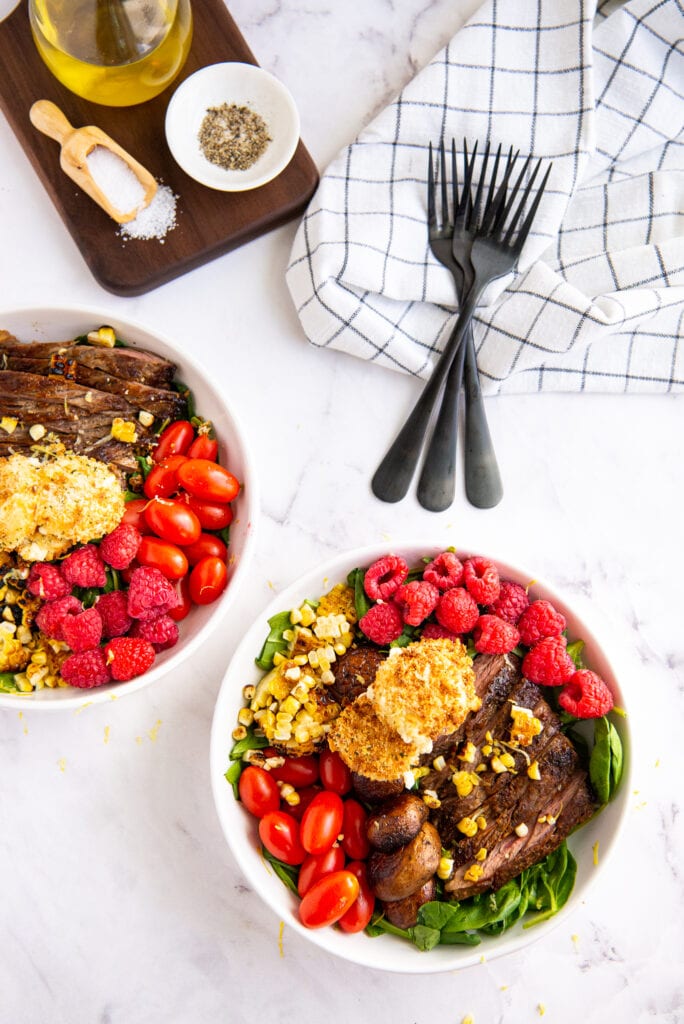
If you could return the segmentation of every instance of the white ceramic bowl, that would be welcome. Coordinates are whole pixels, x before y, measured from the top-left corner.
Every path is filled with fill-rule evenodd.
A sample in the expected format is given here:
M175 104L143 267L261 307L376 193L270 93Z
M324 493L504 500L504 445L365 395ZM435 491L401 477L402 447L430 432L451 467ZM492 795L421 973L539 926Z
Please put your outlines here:
M236 192L254 189L267 183L283 171L293 157L299 140L300 122L298 111L291 94L277 78L255 65L235 62L208 65L187 78L175 91L168 105L165 122L167 143L176 162L192 178L213 189ZM202 152L198 138L200 127L208 109L225 103L248 107L266 122L271 139L264 152L252 166L244 170L227 170L209 161Z
M253 662L268 631L267 619L279 611L297 606L306 598L317 598L346 576L356 566L366 566L390 551L403 557L412 566L424 555L434 556L444 548L410 542L364 548L342 554L305 575L276 596L245 635L228 668L217 701L211 735L210 769L215 802L226 840L249 883L278 916L308 940L331 953L364 966L403 973L433 973L453 970L514 951L545 936L585 900L591 883L604 872L616 845L632 787L630 781L630 729L626 718L616 722L626 751L624 775L616 798L568 840L579 866L574 890L564 908L551 920L524 931L520 923L500 938L484 938L479 946L439 946L429 952L422 952L403 939L385 934L372 939L364 934L349 935L333 927L309 930L299 922L296 897L281 883L259 853L256 821L235 798L223 775L229 763L228 755L244 686L257 681L261 674ZM622 673L618 683L612 662L608 660L604 639L600 643L590 627L564 599L549 586L536 580L532 571L508 564L487 551L463 549L458 553L487 555L495 560L503 577L528 585L535 578L530 596L550 600L567 618L569 637L585 640L584 661L607 681L619 706L626 706L625 683ZM594 865L593 846L598 841L601 847L598 866Z
M22 341L71 339L103 324L110 324L124 341L133 347L148 349L178 365L177 375L192 391L198 411L213 422L220 442L219 457L243 485L233 505L235 516L230 532L228 587L216 602L202 607L196 606L180 624L180 639L175 648L159 653L151 670L128 682L114 683L88 690L72 688L45 688L29 694L0 694L0 708L20 709L24 707L44 711L61 710L122 697L149 685L175 669L202 646L209 633L219 625L233 603L252 554L259 504L253 461L242 429L223 394L210 380L208 376L179 345L141 324L127 320L107 310L81 307L19 309L0 312L0 329L6 329Z

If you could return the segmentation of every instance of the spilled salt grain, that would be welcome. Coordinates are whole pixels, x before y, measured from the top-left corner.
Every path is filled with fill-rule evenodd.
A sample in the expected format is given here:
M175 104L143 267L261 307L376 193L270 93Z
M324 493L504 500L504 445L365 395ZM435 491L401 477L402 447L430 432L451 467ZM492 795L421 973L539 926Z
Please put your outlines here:
M165 235L176 226L176 202L177 198L171 189L165 185L159 185L155 194L150 204L139 212L134 219L121 225L118 233L125 239L150 239L157 238L163 242Z
M104 194L114 208L124 215L138 209L145 199L145 190L133 171L121 158L104 146L96 146L87 156L86 160L89 171L95 183Z

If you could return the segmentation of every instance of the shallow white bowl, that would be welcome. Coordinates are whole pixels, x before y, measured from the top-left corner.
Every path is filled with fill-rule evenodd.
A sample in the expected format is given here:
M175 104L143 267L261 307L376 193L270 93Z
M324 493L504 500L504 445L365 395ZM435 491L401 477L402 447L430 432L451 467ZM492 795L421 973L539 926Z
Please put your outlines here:
M0 329L7 330L23 341L68 340L104 324L111 324L120 338L133 347L147 349L174 362L178 366L177 377L191 388L199 414L213 421L220 444L219 457L243 485L233 505L235 517L230 529L229 564L229 584L221 597L212 604L193 608L187 618L179 624L180 638L176 647L158 654L151 670L128 682L114 683L88 690L72 688L43 689L29 694L0 694L0 708L20 709L25 707L43 711L62 710L119 698L148 686L176 668L201 647L209 634L219 625L234 602L252 554L259 504L253 461L243 430L223 394L210 380L208 376L180 346L151 329L102 309L82 307L0 310Z
M291 94L277 78L255 65L235 62L208 65L187 78L175 91L168 105L165 122L167 143L175 160L188 175L206 186L223 191L245 191L264 185L283 171L293 157L299 140L300 122L298 111ZM198 138L200 127L208 109L224 103L246 106L263 118L267 125L271 139L264 152L250 168L243 170L227 170L209 161L202 152Z
M217 701L211 733L210 770L215 803L226 840L249 883L278 916L308 940L331 953L364 966L403 973L432 973L454 970L509 953L544 937L585 900L591 884L602 874L616 846L626 811L630 790L630 729L627 718L615 723L625 747L625 769L618 795L601 813L572 836L568 842L579 866L574 890L564 908L552 919L524 931L520 923L500 938L484 938L479 946L439 946L427 953L420 951L409 942L387 934L372 939L364 934L348 935L333 927L314 930L304 928L297 915L298 899L281 883L259 853L256 819L244 811L224 777L238 711L243 704L242 689L262 676L254 663L268 630L267 619L282 610L298 606L306 598L318 598L357 566L366 566L390 551L403 556L411 567L425 555L434 556L444 548L409 542L358 549L342 554L306 574L275 597L246 634L228 666ZM611 687L617 706L626 706L625 681L622 672L619 683L602 638L600 644L592 629L561 596L526 569L506 563L491 552L460 550L459 554L489 555L498 565L502 576L527 586L535 578L530 596L550 600L567 618L569 637L585 641L584 657L587 665L599 673ZM593 845L598 842L601 850L598 866L594 865Z

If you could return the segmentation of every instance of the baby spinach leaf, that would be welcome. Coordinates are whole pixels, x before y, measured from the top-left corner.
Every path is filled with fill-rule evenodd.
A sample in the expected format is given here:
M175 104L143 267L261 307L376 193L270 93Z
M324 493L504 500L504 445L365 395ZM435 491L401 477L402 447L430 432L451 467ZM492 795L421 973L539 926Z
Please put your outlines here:
M0 692L11 693L18 692L18 688L15 681L14 673L10 672L2 672L0 675Z
M366 934L372 937L376 937L384 933L392 934L405 939L411 940L411 935L409 931L395 926L384 917L381 911L375 913L365 930Z
M434 928L430 928L422 925L416 925L409 929L412 940L417 948L426 952L434 948L440 941L440 931Z
M420 630L419 627L405 625L400 636L389 644L390 648L395 647L402 648L407 646L411 643L418 639Z
M624 763L623 747L618 733L613 724L609 722L609 739L611 754L610 785L610 798L614 795L621 780L623 771Z
M568 644L566 649L568 654L574 663L577 670L584 668L582 653L585 644L583 640L579 639Z
M239 795L238 784L240 776L242 772L243 765L240 760L234 760L225 773L224 776L227 782L232 786L235 799L239 799Z
M266 671L273 667L273 658L275 653L286 651L289 645L287 641L283 639L283 632L291 627L290 611L282 611L271 617L268 621L270 629L259 655L255 660L258 667Z
M605 804L610 799L611 750L610 724L605 716L595 719L594 730L594 745L590 755L589 768L590 781L600 803Z
M288 865L274 857L266 848L262 847L262 853L265 860L272 866L274 871L277 876L295 895L299 896L297 884L299 870L298 866Z
M236 741L231 750L229 756L231 761L239 761L246 751L255 749L258 750L269 746L267 738L263 735L258 735L253 732L249 731L243 739Z
M354 592L354 597L355 607L358 619L362 618L367 612L372 605L365 592L364 585L365 570L361 568L354 568L348 575L347 582Z

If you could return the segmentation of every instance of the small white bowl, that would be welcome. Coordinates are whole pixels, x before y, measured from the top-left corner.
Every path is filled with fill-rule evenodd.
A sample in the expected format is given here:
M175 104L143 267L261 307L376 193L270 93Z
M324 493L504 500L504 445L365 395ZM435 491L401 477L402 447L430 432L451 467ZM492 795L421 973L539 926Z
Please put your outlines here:
M300 128L299 113L291 95L283 84L271 74L255 65L236 62L227 62L206 66L188 77L175 91L168 105L165 122L166 139L173 157L183 170L195 180L213 189L236 192L257 188L272 180L286 168L294 154L299 140ZM252 166L244 170L227 170L209 161L202 152L198 137L199 130L208 109L225 103L248 107L266 121L271 139L264 152Z
M343 582L353 568L366 566L389 552L403 556L411 567L425 555L433 557L445 548L426 543L406 542L358 549L344 553L309 572L275 597L244 637L231 660L218 697L211 733L210 772L215 803L227 843L251 886L279 918L311 942L330 953L363 966L395 972L425 974L452 971L506 954L544 937L585 901L592 883L604 873L618 842L618 837L626 815L631 791L631 719L620 719L615 722L625 750L624 774L616 796L601 812L571 836L568 843L577 861L576 884L564 908L549 920L524 931L521 921L501 937L484 937L479 946L438 946L429 952L421 952L410 942L387 934L372 938L363 933L347 934L332 926L314 930L302 926L297 911L299 901L278 879L260 853L256 821L234 797L232 788L224 778L232 742L231 733L243 702L243 686L258 681L262 674L253 662L268 631L267 619L280 611L297 606L306 598L317 598L338 582ZM549 599L567 619L569 637L586 641L583 653L587 666L598 672L611 688L617 706L625 707L627 703L624 674L616 675L612 652L610 662L603 639L599 642L586 620L549 586L536 579L530 589L531 597ZM502 576L527 586L534 577L529 570L508 564L489 552L462 548L458 554L484 554L496 561ZM600 844L600 861L595 865L594 844Z
M82 307L0 310L0 329L7 330L23 341L50 341L74 338L103 324L111 325L119 336L130 346L149 350L174 362L178 366L177 377L191 389L199 413L213 422L219 442L219 457L243 485L233 505L234 517L230 530L228 586L219 599L212 604L194 607L179 625L180 637L176 646L160 653L149 671L127 682L113 683L86 690L69 687L44 689L25 694L0 694L0 709L58 711L109 701L140 690L176 669L194 653L198 652L211 632L218 627L233 604L252 555L259 503L253 460L241 427L223 394L181 346L136 322L125 319L108 310Z

